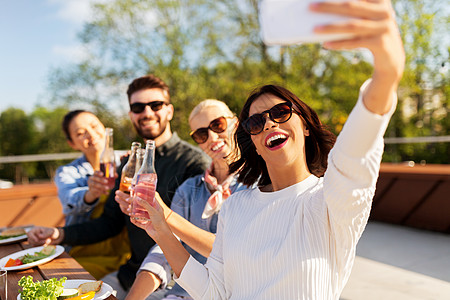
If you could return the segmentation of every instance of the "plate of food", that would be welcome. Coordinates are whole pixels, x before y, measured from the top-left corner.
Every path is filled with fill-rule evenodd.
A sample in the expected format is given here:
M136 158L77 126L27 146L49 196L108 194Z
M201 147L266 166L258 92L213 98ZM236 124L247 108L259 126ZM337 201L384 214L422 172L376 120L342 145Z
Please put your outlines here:
M111 295L113 291L111 286L101 281L89 280L68 280L64 277L60 279L54 278L47 280L33 282L33 278L30 276L26 277L24 276L19 281L18 285L21 287L17 299L22 300L34 299L37 297L44 299L52 297L59 300L68 300L91 299L98 300L105 299Z
M64 248L61 246L47 245L49 246L44 246L36 247L16 252L9 255L0 259L0 267L8 271L23 270L46 263L52 260L60 255L64 252Z
M13 227L2 230L0 233L0 245L12 243L21 241L27 239L27 233L29 230L29 228L19 227Z

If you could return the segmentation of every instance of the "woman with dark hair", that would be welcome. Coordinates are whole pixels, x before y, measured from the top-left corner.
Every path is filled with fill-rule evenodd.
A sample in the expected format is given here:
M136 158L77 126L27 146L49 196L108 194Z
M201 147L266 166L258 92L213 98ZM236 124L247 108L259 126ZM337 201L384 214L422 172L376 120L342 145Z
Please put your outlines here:
M323 176L327 166L327 160L329 152L333 146L336 139L335 135L326 128L321 122L316 112L301 100L294 94L285 88L274 85L265 85L265 86L255 89L248 98L244 106L240 115L240 120L248 120L249 114L249 108L254 101L261 96L266 94L270 94L286 101L286 105L291 106L285 108L291 110L302 118L309 131L309 135L305 142L305 153L307 165L311 173L319 177ZM239 180L245 184L251 185L258 181L259 186L270 184L270 179L264 159L258 155L256 148L251 139L251 134L247 133L241 123L236 132L236 142L240 150L240 155L230 168L230 172L235 172L243 168L239 173ZM250 125L247 121L246 126Z
M317 12L351 16L351 20L318 27L314 30L319 33L354 33L352 39L324 43L324 47L331 49L352 49L364 47L370 50L374 57L373 77L361 86L359 98L337 140L322 126L316 114L288 90L275 86L265 86L250 95L240 115L236 138L242 156L231 165L230 171L238 170L239 180L247 184L258 182L259 188L243 191L231 195L220 211L216 236L212 250L204 266L189 255L171 232L160 207L155 208L140 200L149 212L151 221L143 227L162 249L176 276L176 281L195 299L338 299L349 277L355 256L356 246L368 220L383 151L383 136L396 105L396 91L403 72L405 55L390 0L361 0L344 2L322 2L311 4L310 9Z
M98 217L102 214L107 197L110 192L107 182L100 170L100 157L105 145L105 128L102 122L93 113L83 110L72 110L65 115L62 122L62 129L71 148L82 152L82 156L67 164L59 167L56 172L54 180L65 217L65 225L79 224ZM127 234L124 230L121 234L98 243L65 248L78 262L96 278L100 279L105 275L116 270L128 257L130 252Z
M74 110L67 113L64 117L62 123L62 128L67 140L68 145L74 150L81 151L83 155L79 158L66 165L58 167L54 180L58 190L58 195L62 205L64 214L66 218L66 225L76 224L84 222L90 219L93 212L100 202L98 201L101 196L109 194L109 189L104 183L104 178L100 176L93 176L96 169L99 170L100 162L100 157L105 145L105 128L102 122L93 113L83 110Z

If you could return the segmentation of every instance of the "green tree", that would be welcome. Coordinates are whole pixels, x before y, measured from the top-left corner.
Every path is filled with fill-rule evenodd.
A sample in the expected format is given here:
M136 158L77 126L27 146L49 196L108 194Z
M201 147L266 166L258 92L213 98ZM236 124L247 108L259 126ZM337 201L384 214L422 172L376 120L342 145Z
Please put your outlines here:
M268 47L260 40L256 0L115 0L94 5L95 19L85 25L79 36L88 53L87 59L77 64L54 70L51 74L49 87L53 94L54 103L86 106L106 120L112 127L127 124L125 112L128 108L125 92L127 84L134 78L151 72L161 77L170 85L176 113L171 126L185 139L189 139L187 118L194 105L205 98L217 98L226 102L234 111L239 112L246 95L258 84L277 83L287 86L319 112L325 122L338 134L356 99L359 86L370 75L372 67L364 55L354 52L335 52L322 50L319 45L306 45L283 47ZM430 3L423 0L398 0L394 2L404 40L407 54L407 67L399 91L399 107L388 131L388 136L442 135L449 131L448 115L448 73L438 72L436 61L447 61L448 53L442 53L435 24L448 25L448 18L441 2ZM401 161L407 159L426 159L435 162L448 162L448 143L436 145L399 145L394 148L387 147L386 161ZM441 95L439 106L430 109L430 99L436 99L435 95ZM416 112L408 118L406 108L414 104Z
M448 120L449 96L445 91L448 87L449 73L443 69L442 63L448 60L448 50L441 46L449 39L443 38L441 28L448 28L449 20L445 9L440 2L433 2L421 0L411 0L407 1L395 1L400 26L406 51L406 63L405 70L399 90L399 105L388 130L387 136L411 137L448 135L450 128ZM450 143L420 143L412 144L387 145L385 157L392 161L402 161L413 160L417 162L424 161L431 163L450 163ZM443 34L448 34L445 29Z
M31 154L36 140L35 128L33 121L22 109L10 108L0 113L0 155L5 156L20 155ZM4 164L0 166L0 177L11 179L18 181L27 181L29 176L34 174L36 170L36 163L25 163L27 164L20 165Z

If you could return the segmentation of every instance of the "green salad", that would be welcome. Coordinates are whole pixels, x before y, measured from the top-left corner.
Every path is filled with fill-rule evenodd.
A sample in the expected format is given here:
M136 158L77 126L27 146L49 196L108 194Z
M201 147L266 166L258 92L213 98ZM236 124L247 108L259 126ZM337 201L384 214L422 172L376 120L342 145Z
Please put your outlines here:
M34 262L42 259L52 255L55 253L55 249L53 249L49 252L46 252L42 251L36 252L33 254L26 254L23 256L19 257L23 264L26 264Z
M19 234L15 235L3 236L0 235L0 240L13 238L15 237L22 236L25 234Z
M18 285L22 288L19 292L22 300L57 300L63 291L63 286L67 278L63 277L59 280L56 278L52 278L48 280L40 281L33 282L33 276L24 276L19 280Z

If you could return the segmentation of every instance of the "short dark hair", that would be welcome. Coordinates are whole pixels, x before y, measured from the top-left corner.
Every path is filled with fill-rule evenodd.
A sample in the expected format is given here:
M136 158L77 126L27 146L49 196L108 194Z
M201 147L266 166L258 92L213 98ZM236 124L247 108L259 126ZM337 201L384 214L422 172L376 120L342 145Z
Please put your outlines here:
M170 94L168 85L161 79L154 75L150 74L135 79L129 84L127 92L128 98L129 103L130 101L131 95L136 92L145 89L149 89L158 88L166 92L168 97L168 101L170 102Z
M253 143L250 135L243 129L242 122L248 118L251 104L260 96L266 94L270 94L279 98L290 102L294 104L294 111L300 116L309 132L309 136L305 136L305 144L306 160L309 171L313 174L319 177L323 176L327 166L328 155L336 140L336 136L325 127L321 122L316 112L301 100L294 94L285 88L275 85L266 85L257 88L251 93L243 107L239 117L239 124L235 134L235 139L237 146L234 154L236 159L230 166L230 173L238 172L238 180L248 186L252 185L258 181L258 186L266 185L271 183L266 164L262 157L257 154L255 145Z
M67 140L72 141L72 139L70 135L69 127L72 120L77 116L82 113L89 113L93 114L91 112L84 110L75 110L68 112L63 118L62 125L62 129L65 135Z

